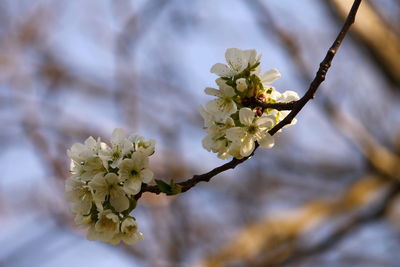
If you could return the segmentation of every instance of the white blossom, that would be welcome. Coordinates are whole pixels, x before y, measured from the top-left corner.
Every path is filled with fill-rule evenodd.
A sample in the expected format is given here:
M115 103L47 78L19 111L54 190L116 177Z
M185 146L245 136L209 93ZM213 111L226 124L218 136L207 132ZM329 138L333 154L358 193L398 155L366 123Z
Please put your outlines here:
M91 158L96 156L100 140L97 141L92 137L91 136L85 140L84 144L79 143L75 143L71 148L67 150L67 154L71 159L77 163L82 163Z
M206 150L211 151L215 153L219 153L219 157L221 157L225 159L225 155L229 157L227 153L229 148L229 143L227 139L225 137L227 129L228 129L235 126L234 122L232 118L227 118L224 123L219 123L212 125L208 128L208 135L204 138L202 142L203 146Z
M87 186L85 182L80 180L76 177L71 177L66 180L65 186L65 190L67 197L67 201L73 202L72 211L79 214L85 214L85 215L89 213L91 209L93 200L93 195L91 190L89 186Z
M107 167L108 163L111 162L110 166L113 168L117 167L123 159L124 156L130 152L133 148L132 142L125 137L125 131L120 128L116 128L113 132L111 138L111 147L107 146L102 147L102 148L99 152L99 156L103 161L105 166Z
M251 66L258 62L261 56L254 50L243 50L235 48L226 49L225 58L228 64L229 65L221 64L223 63L218 63L212 66L211 72L216 74L221 77L232 77L240 73L245 70L249 66Z
M109 173L104 176L100 174L100 175L95 176L89 185L94 192L94 199L96 203L100 205L105 201L106 197L109 197L110 204L113 206L116 211L120 212L128 209L129 205L129 200L120 184L119 177L113 173Z
M120 224L120 220L117 214L113 213L113 211L109 209L105 210L98 213L98 219L94 226L94 228L89 229L88 235L88 239L91 240L100 240L104 242L109 242L117 233L118 235Z
M124 183L123 187L125 191L128 195L133 195L137 194L140 190L142 183L148 183L153 179L153 174L148 168L148 158L144 153L140 152L133 152L131 159L124 159L121 163L119 167L119 174L121 179Z
M245 78L241 78L237 80L236 81L236 87L239 92L244 92L247 88L247 83Z
M215 96L218 98L207 103L206 108L217 118L223 119L237 111L237 106L232 97L236 95L234 89L230 86L226 85L225 81L221 79L217 79L216 81L220 89L215 89L209 87L205 89L205 93L209 95Z
M226 50L225 56L227 64L218 63L212 66L211 72L221 76L215 81L220 89L208 88L204 89L206 93L217 98L207 103L206 108L199 106L199 111L204 120L204 127L207 131L207 135L202 140L203 147L207 150L216 153L219 158L226 159L232 156L239 159L250 155L254 150L257 142L262 148L272 148L274 144L274 138L267 132L271 129L289 113L289 111L280 111L270 108L264 109L259 102L270 103L297 101L299 98L296 92L290 91L281 93L270 85L282 76L277 69L271 69L260 75L260 66L259 62L261 55L254 50L243 50L235 48L230 48ZM295 124L295 118L290 125L286 125L285 127Z
M280 95L277 100L280 102L289 102L296 101L300 99L299 95L296 92L292 91L286 91ZM284 119L290 112L291 111L285 110L284 111L280 111L277 115L277 120L280 121ZM286 127L288 127L297 123L297 119L295 117L290 124L285 126Z
M66 152L71 159L71 170L72 176L66 180L65 189L68 201L72 202L72 211L76 214L75 221L78 226L87 229L87 240L98 240L115 245L123 241L130 244L143 238L141 233L137 231L136 221L129 215L135 206L134 195L140 191L141 183L148 183L153 179L153 174L148 168L149 156L155 152L155 143L154 139L146 140L135 133L126 138L124 130L118 128L113 131L110 146L105 143L90 137L82 144L76 143Z
M267 71L261 76L261 81L264 87L268 87L275 81L281 77L281 76L280 72L276 69L271 69Z
M242 108L239 112L240 123L243 124L243 127L235 127L228 129L226 135L232 142L240 144L240 154L244 157L249 156L253 151L255 147L255 140L259 143L261 147L267 148L271 148L274 143L274 138L266 131L274 125L273 119L271 117L267 116L256 117L256 114L249 108Z
M141 152L147 156L154 154L155 150L155 140L153 139L148 140L150 141L145 141L145 139L141 136L134 134L132 135L130 135L128 139L132 142L134 147L134 151L136 151Z
M132 244L139 240L143 240L143 235L142 233L138 231L138 227L136 222L133 218L129 217L125 219L124 219L121 224L121 239L127 244Z
M200 114L203 118L204 122L204 127L207 128L215 124L215 123L222 122L222 120L221 119L216 117L213 113L209 111L202 106L200 105L198 108L198 110Z

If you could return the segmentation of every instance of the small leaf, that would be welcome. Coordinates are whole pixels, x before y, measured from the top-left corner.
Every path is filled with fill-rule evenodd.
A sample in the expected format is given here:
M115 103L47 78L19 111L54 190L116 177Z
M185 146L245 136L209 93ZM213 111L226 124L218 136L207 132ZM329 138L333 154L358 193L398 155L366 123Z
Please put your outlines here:
M155 180L159 189L164 193L167 195L175 195L181 193L182 189L183 188L179 185L175 184L175 183L172 179L169 184L161 180Z
M171 191L171 195L173 195L181 193L182 189L183 188L179 185L175 184L175 183L172 179L170 182Z
M162 192L168 195L172 193L171 187L172 186L168 184L161 180L159 180L155 179L155 183L156 182L158 187L161 191Z

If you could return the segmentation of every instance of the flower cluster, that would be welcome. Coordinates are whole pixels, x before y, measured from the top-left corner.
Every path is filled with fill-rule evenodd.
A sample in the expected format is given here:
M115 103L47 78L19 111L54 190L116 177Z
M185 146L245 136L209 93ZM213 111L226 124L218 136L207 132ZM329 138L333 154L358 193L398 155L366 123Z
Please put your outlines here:
M225 57L228 64L217 63L211 68L211 72L221 77L216 80L219 89L211 88L206 88L205 93L217 98L207 103L205 107L200 106L199 111L204 120L204 127L209 134L202 141L203 146L206 150L218 153L218 157L222 159L227 159L232 156L239 159L248 156L254 151L256 141L262 148L272 148L274 144L274 138L267 132L272 128L288 114L288 111L280 111L273 109L265 109L258 104L262 102L264 103L289 102L299 100L298 94L293 91L278 92L271 84L281 76L278 70L274 69L267 71L260 76L260 61L261 55L254 50L242 50L235 48L226 49Z
M71 159L71 170L72 176L67 179L65 189L68 201L73 203L72 210L76 215L75 220L77 224L88 229L87 239L92 240L99 240L116 245L122 241L129 244L144 238L139 231L135 218L129 215L137 203L132 196L140 192L142 183L149 183L153 178L153 173L148 169L149 157L155 152L154 140L146 141L142 136L134 135L126 137L123 129L115 129L112 134L111 141L111 146L90 136L83 144L77 142L66 153Z

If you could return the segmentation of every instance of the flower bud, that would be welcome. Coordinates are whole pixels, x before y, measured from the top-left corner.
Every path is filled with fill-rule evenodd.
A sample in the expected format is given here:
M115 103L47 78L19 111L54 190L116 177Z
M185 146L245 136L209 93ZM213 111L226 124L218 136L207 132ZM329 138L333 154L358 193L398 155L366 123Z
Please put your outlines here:
M247 89L247 85L246 80L245 78L241 78L237 80L236 83L236 87L238 91L243 92Z

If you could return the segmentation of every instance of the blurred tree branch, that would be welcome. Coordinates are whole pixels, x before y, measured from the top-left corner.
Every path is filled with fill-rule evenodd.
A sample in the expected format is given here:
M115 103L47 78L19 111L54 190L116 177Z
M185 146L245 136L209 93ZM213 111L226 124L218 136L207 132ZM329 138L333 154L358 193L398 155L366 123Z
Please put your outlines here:
M368 49L370 53L369 53L378 64L390 81L391 81L398 85L400 84L400 40L398 37L379 15L369 3L366 0L361 7L358 16L358 21L353 28L354 33L358 36L361 41ZM332 0L327 2L326 2L332 9L336 15L342 18L346 16L346 12L352 1L350 0Z

